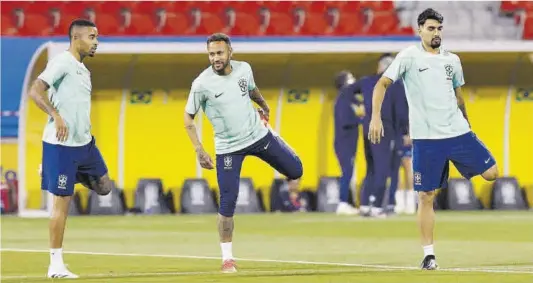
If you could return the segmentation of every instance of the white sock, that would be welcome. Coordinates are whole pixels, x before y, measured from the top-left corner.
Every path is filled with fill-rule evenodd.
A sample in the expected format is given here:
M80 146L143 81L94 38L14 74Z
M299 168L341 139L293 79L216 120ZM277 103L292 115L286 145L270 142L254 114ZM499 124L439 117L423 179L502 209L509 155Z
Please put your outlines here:
M424 253L424 257L428 256L429 255L434 255L434 248L433 244L431 245L423 246Z
M59 249L50 249L50 264L54 266L60 266L58 267L64 266L63 258L62 253L62 248L57 248Z
M226 243L220 243L222 252L222 257L223 261L230 259L233 259L232 250L232 242L228 242Z

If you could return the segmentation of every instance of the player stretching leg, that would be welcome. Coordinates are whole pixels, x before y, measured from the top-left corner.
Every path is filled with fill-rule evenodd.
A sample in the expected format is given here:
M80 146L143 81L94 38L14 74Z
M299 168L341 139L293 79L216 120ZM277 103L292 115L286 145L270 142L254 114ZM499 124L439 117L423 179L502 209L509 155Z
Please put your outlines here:
M269 116L269 108L255 84L251 67L247 62L231 60L232 52L230 38L224 34L217 33L210 36L207 41L207 49L211 66L204 70L193 82L186 106L184 117L185 127L197 154L198 159L202 167L206 169L213 169L215 165L209 155L200 143L194 123L195 114L202 108L212 125L215 133L216 165L217 177L220 193L220 205L218 219L218 227L222 253L222 272L236 272L236 267L232 252L232 238L234 226L233 215L235 210L239 187L240 174L242 162L247 155L253 155L263 160L289 179L291 184L302 176L303 170L301 162L299 158L282 139L270 132L262 121L259 112L253 107L253 101L261 107L261 114L267 121Z
M89 71L82 62L84 58L94 56L98 43L98 32L94 23L80 19L72 22L69 28L70 48L52 59L31 87L29 95L34 101L49 117L43 136L42 177L42 189L48 191L53 194L53 206L49 225L50 241L50 263L48 271L48 278L79 278L67 269L63 261L62 250L64 231L75 183L80 183L101 195L107 195L111 191L112 185L107 173L107 168L91 134L90 114L91 106L91 80ZM49 89L49 96L45 93Z
M387 87L399 78L403 79L409 106L410 137L413 141L413 157L414 187L419 196L418 218L424 254L421 268L430 270L438 268L433 248L434 216L433 203L436 189L447 187L449 168L449 161L453 162L460 173L467 179L480 174L484 179L491 181L497 178L498 170L494 159L490 152L471 130L468 122L461 89L465 83L460 60L457 55L440 48L443 18L439 13L432 9L427 9L418 16L418 31L421 38L421 44L411 46L401 51L379 81L374 90L373 101L373 114L370 126L369 139L374 143L379 143L383 132L380 110Z

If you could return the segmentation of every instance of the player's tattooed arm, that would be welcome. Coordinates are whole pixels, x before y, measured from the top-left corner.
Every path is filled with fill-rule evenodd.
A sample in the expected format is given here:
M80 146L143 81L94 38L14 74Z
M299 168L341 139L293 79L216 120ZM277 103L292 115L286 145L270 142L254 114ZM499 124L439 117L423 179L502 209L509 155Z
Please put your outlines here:
M268 105L264 99L258 88L257 87L250 91L249 92L250 98L257 104L260 106L264 113L268 121L269 116L269 112L270 110Z
M59 115L57 111L51 103L45 92L49 89L49 85L41 79L36 79L30 89L29 95L39 108L50 116L51 116L55 119Z
M461 87L458 87L454 89L458 105L458 107L469 124L470 124L467 114L463 96Z

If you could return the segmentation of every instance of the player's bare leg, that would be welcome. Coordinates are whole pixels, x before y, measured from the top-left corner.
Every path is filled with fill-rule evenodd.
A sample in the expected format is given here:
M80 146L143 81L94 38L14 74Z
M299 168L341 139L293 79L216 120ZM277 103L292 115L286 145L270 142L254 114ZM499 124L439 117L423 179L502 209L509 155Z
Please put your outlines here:
M99 195L106 195L110 193L113 187L113 184L107 173L99 178L98 178L88 175L80 175L79 174L78 179L80 179L82 184L89 189L94 191Z
M486 171L482 173L482 177L486 180L489 181L493 181L497 179L499 175L499 172L496 164L490 168L486 170Z
M223 261L222 272L229 273L236 272L236 268L234 259L232 253L232 239L234 227L234 222L233 217L228 217L218 214L218 229L222 252Z
M67 270L63 260L62 249L63 240L67 217L72 196L53 196L53 205L52 212L49 224L50 248L50 263L48 273L48 278L78 278L78 276Z
M421 237L421 243L423 247L424 251L424 260L422 263L422 268L430 270L436 269L438 267L436 263L434 254L433 245L434 224L435 220L435 214L433 206L433 202L436 194L435 191L423 192L422 190L419 194L418 219Z

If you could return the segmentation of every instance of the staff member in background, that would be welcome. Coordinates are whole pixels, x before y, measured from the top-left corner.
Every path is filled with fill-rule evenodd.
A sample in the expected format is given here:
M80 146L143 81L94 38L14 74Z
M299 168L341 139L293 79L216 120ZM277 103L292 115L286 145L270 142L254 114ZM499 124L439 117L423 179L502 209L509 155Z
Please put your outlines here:
M394 205L394 212L397 213L416 214L416 199L417 197L414 191L412 163L412 142L409 136L409 128L408 105L405 92L395 97L395 106L397 122L396 124L400 134L397 140L397 153L401 159L400 163L404 173L405 187L401 187L399 180L392 180L391 188L389 197L392 202L389 204ZM399 190L395 190L395 188L400 188Z
M394 98L399 95L403 95L404 89L401 81L390 86L387 90L387 94L381 109L383 125L385 134L380 144L372 144L366 137L368 136L372 105L372 95L374 87L380 78L382 74L392 62L394 58L391 54L386 53L379 58L377 70L377 74L360 79L361 88L363 95L366 114L363 121L365 156L367 164L367 172L361 194L361 204L360 211L363 216L380 217L387 217L383 209L384 200L386 191L390 186L395 166L398 175L399 162L399 158L394 156L396 154L395 145L398 136L395 121Z
M411 162L410 158L412 154L411 149L411 142L409 138L409 126L408 107L406 95L404 89L401 91L397 91L392 98L393 122L396 133L395 145L392 156L392 164L391 181L388 192L385 196L386 211L388 214L403 213L406 208L406 189L397 190L400 185L399 182L399 170L402 165L404 168L406 184L411 184L411 190L412 200L410 204L414 206L413 180Z
M361 118L365 115L359 84L355 82L353 74L348 71L342 71L335 76L335 86L338 92L334 108L334 116L335 132L334 145L335 151L342 173L340 180L340 201L335 212L339 215L353 215L358 214L358 210L349 203L349 199L350 183L352 178L358 138L358 127L361 121Z

